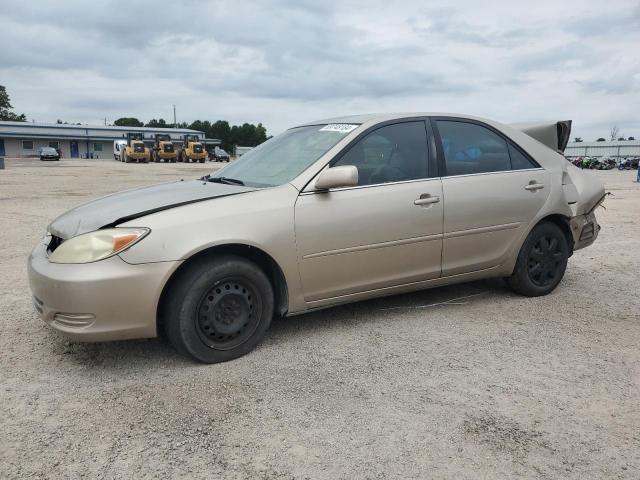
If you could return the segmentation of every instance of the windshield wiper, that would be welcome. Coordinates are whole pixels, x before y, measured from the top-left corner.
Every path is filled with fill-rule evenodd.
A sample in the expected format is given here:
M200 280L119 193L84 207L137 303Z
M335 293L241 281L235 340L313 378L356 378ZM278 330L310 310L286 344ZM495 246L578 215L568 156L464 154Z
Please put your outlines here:
M209 177L207 180L211 182L218 183L228 184L233 185L238 185L243 186L245 185L243 181L237 179L226 177Z

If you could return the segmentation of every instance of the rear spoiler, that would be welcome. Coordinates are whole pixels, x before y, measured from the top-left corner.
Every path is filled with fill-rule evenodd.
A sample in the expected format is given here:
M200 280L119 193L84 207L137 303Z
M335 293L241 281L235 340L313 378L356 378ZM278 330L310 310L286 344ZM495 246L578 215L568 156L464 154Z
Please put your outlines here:
M570 138L572 120L568 120L562 121L541 123L526 123L510 125L514 128L518 129L552 149L560 153L564 152Z

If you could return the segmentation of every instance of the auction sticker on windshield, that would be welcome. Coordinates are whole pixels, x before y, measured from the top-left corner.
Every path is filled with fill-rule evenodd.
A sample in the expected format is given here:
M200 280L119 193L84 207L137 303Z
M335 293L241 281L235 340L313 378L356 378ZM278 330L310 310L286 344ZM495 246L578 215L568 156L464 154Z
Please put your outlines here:
M320 131L332 131L344 133L348 133L352 131L358 127L360 125L354 124L329 124L320 129Z

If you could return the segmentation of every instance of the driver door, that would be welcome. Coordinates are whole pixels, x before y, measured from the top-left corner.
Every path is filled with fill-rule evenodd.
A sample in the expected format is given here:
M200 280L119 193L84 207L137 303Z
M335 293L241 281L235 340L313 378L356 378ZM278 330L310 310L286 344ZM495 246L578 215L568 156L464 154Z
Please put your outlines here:
M333 189L327 192L307 191L300 194L295 207L295 222L298 262L306 302L312 303L380 289L437 278L441 275L443 203L441 179L429 177L429 151L424 121L410 121L383 126L366 135L331 165L355 165L359 172L359 186Z

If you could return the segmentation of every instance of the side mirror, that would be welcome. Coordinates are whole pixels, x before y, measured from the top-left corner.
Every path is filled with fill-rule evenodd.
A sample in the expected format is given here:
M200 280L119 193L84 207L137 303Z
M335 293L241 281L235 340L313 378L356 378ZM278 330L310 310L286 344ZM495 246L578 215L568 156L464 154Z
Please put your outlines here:
M349 165L328 168L322 172L317 179L314 186L316 190L328 190L334 188L358 186L358 171L357 166Z

